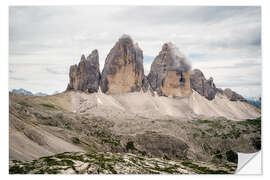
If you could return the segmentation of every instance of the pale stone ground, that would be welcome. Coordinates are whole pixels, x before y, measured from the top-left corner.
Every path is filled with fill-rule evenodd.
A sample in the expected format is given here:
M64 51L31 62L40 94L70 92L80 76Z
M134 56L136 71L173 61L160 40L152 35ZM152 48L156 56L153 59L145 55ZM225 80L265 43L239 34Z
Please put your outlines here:
M193 123L199 120L209 120L215 122L223 116L231 122L221 120L217 123L226 127L231 123L234 124L238 121L260 117L260 110L244 102L229 101L226 97L218 94L214 100L210 101L201 96L195 92L189 97L183 98L161 97L157 95L153 96L149 93L130 93L118 95L108 95L101 93L88 94L79 92L70 91L52 96L38 97L18 95L10 94L10 131L9 133L10 143L9 147L10 159L27 160L32 160L44 156L52 155L63 152L86 152L83 146L72 143L71 138L75 136L81 139L82 142L91 144L91 146L97 146L97 149L101 149L100 145L94 140L83 138L79 128L85 120L81 117L90 118L103 117L112 126L104 126L112 131L112 134L121 136L124 144L130 137L135 141L141 135L147 135L147 132L153 132L159 136L152 134L152 138L169 136L168 141L174 142L172 137L176 138L178 143L184 142L188 143L189 149L187 156L192 159L203 160L209 159L209 155L202 149L201 145L210 143L213 149L218 149L221 145L227 146L228 144L239 143L237 151L252 152L255 150L247 141L249 137L241 137L237 139L224 140L220 137L216 137L210 132L211 140L202 137L201 131L211 130L210 124L201 124L197 125ZM213 128L218 134L230 133L231 127L228 130ZM60 125L67 122L73 122L72 131ZM47 109L42 104L54 105L56 109ZM137 147L142 148L152 139L148 139ZM90 124L96 122L92 121L85 121ZM72 170L67 169L67 173L72 173ZM194 135L199 135L198 139L194 138ZM61 123L57 125L49 123L57 123ZM85 168L82 164L81 168Z
M140 92L136 93L129 93L118 95L108 95L101 93L88 94L77 92L67 92L71 95L72 108L73 112L88 114L105 117L113 119L127 119L137 117L152 119L169 119L173 118L190 120L204 117L206 119L220 117L224 117L227 119L239 121L239 120L250 119L260 117L260 111L253 106L245 102L235 101L231 101L219 93L214 100L210 101L198 94L198 93L194 91L190 97L181 98L177 98L158 96L157 95L153 96L149 93L144 93Z

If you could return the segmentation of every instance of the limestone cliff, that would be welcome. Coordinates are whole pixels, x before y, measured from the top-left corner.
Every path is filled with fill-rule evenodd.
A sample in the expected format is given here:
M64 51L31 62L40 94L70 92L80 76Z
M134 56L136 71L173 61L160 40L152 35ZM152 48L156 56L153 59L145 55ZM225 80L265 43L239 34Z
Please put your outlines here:
M173 71L169 70L166 75L162 82L161 91L165 96L171 96L175 97L176 96L181 97L190 95L192 92L190 85L190 75L189 71L187 72L181 72Z
M213 81L213 78L211 77L207 80L202 72L198 69L193 69L195 70L192 70L190 79L191 81L191 88L196 91L201 95L210 100L214 99L216 94L218 91L218 90L215 85Z
M171 43L165 43L162 47L162 49L156 57L152 63L150 72L148 76L148 80L153 90L157 91L158 95L173 96L186 96L192 93L190 86L190 75L189 71L191 66L187 59L184 55L179 52L178 48Z
M97 50L93 50L91 54L86 59L84 55L81 56L81 59L78 65L73 65L70 67L69 76L69 80L70 80L68 85L67 90L78 90L91 93L96 92L98 91L100 78L99 61L99 57L98 52Z
M102 92L109 94L118 94L132 92L140 91L142 87L142 83L144 78L143 59L143 51L139 48L138 44L134 44L132 39L128 35L123 35L110 51L105 61L104 70L103 68L102 74L101 81L100 85Z
M215 99L217 93L223 94L232 101L246 101L242 96L229 89L224 90L216 88L212 77L206 79L203 73L198 69L191 70L191 65L187 58L181 53L175 45L170 42L163 45L161 50L151 65L150 73L146 76L144 75L143 58L143 52L136 42L135 44L129 35L123 35L110 51L106 58L104 67L101 76L99 68L99 58L98 51L94 50L86 59L83 54L78 65L73 65L70 67L69 78L70 79L67 90L77 90L90 93L97 92L99 88L106 94L118 94L143 91L144 92L149 92L154 96L154 91L161 96L169 96L173 97L178 96L182 97L191 95L193 90L197 92L202 96L209 100Z

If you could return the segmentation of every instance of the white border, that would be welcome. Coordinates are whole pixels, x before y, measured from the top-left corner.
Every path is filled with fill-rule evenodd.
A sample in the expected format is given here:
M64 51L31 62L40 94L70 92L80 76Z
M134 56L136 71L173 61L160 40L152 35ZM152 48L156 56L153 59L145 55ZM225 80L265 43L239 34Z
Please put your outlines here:
M101 179L99 178L126 179L151 178L160 179L169 178L173 179L186 178L205 178L209 179L226 178L229 176L213 176L209 175L205 176L201 175L195 176L151 176L139 175L135 176L131 175L119 176L113 176L103 175L95 176L91 175L83 176L67 176L63 175L59 176L34 176L8 175L8 100L8 46L8 6L13 5L89 5L93 4L102 5L189 5L232 6L262 6L262 38L263 80L263 92L262 96L263 106L262 112L263 112L263 124L262 128L264 132L262 136L263 142L263 152L269 152L269 135L270 121L269 114L270 90L269 86L270 70L270 58L269 54L270 50L270 39L269 35L270 31L269 24L270 20L270 11L269 0L181 0L183 1L175 0L148 0L150 1L142 0L113 0L97 0L93 1L81 0L26 0L23 1L19 0L10 0L12 1L2 0L0 8L0 30L1 34L0 39L0 96L1 104L0 108L1 120L1 168L0 166L1 174L1 179L12 178L32 179L64 178L68 179L81 178L94 178ZM265 171L263 171L264 176L230 176L229 178L242 178L247 179L262 178L264 179L268 177L270 172L267 167L270 167L268 162L266 160L270 161L269 153L263 153L263 167L265 167Z

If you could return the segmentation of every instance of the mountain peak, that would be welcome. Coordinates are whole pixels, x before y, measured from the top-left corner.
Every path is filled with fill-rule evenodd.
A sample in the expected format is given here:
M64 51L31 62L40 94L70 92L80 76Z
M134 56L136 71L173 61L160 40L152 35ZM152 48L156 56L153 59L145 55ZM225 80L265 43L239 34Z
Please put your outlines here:
M98 92L99 87L103 93L114 94L118 94L132 92L139 92L142 90L145 92L149 90L153 93L154 90L158 95L173 96L188 96L192 93L192 89L198 92L202 96L209 100L213 100L218 92L224 95L231 100L244 100L244 98L233 91L228 89L223 91L224 90L216 88L213 77L206 79L202 71L198 69L192 69L191 63L187 57L183 54L175 44L171 42L167 42L163 44L159 53L155 58L151 65L151 68L148 76L144 76L143 57L143 52L138 43L134 42L130 35L124 33L118 40L112 48L106 58L104 67L101 74L99 70L99 57L98 50L94 49L87 57L83 54L78 65L74 65L70 67L70 81L66 90L78 90L86 92Z
M78 67L76 64L71 66L70 69L69 75L70 81L68 85L67 90L78 90L91 93L93 92L97 92L99 87L100 74L99 65L99 59L98 52L95 48L87 58L87 61L84 54L81 56L81 60L78 65Z
M81 59L81 61L85 61L86 59L84 54L82 54Z
M104 68L102 72L101 81L100 87L101 85L102 92L107 93L114 94L118 94L130 92L138 92L142 89L142 85L144 76L143 61L143 51L139 48L138 44L134 44L133 41L129 35L123 34L119 40L111 50L106 58Z

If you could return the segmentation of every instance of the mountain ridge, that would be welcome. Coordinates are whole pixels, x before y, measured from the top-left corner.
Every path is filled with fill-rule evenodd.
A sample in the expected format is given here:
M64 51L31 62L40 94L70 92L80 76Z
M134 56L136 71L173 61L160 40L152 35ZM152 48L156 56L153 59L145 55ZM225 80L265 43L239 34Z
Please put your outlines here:
M143 51L136 42L128 35L123 34L119 39L109 53L106 58L102 73L99 72L99 66L98 51L95 50L88 56L87 61L84 55L82 55L80 62L76 71L81 73L74 73L78 66L73 64L70 68L70 82L68 85L67 90L80 90L86 92L86 88L77 88L80 87L93 86L93 82L95 84L94 90L87 89L89 93L97 92L99 87L103 93L115 94L128 93L128 92L151 91L152 94L156 93L161 96L168 96L177 97L190 96L192 93L192 89L196 91L208 100L213 100L218 92L225 95L228 99L235 101L246 101L244 97L228 88L225 89L217 88L212 77L207 80L199 69L192 69L191 63L184 54L180 52L178 48L173 43L169 42L163 44L160 52L154 59L151 65L151 69L148 75L144 75L143 58ZM91 70L90 65L82 64L82 62L91 62L89 58L94 51L95 57L95 68ZM99 74L94 77L93 74Z

